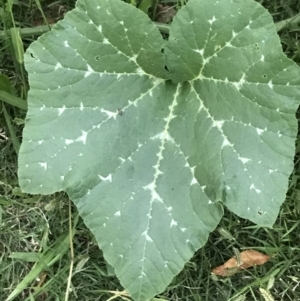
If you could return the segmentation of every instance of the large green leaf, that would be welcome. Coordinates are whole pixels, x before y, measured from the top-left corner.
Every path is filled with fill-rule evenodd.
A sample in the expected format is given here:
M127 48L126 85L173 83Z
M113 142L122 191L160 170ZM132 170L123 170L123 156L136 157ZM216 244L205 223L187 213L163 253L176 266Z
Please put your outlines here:
M80 0L74 9L48 33L32 44L26 53L25 60L30 82L29 107L19 159L19 173L20 185L25 192L48 194L62 190L67 192L96 238L108 263L112 265L119 279L135 300L148 300L165 289L175 275L179 273L197 249L204 245L210 232L216 227L223 214L222 203L239 215L261 225L271 226L275 221L280 205L284 200L290 174L293 167L294 145L297 128L295 114L300 98L300 69L284 56L270 15L258 4L250 0L192 0L180 10L172 25L169 41L164 42L159 32L146 15L134 7L117 0Z
M187 106L191 112L187 113L193 121L188 120L179 112L174 114L182 117L173 121L178 124L171 136L176 136L177 144L191 148L187 143L186 136L180 129L187 128L194 139L193 143L198 146L195 154L188 154L189 160L195 168L196 178L202 185L206 185L206 193L213 199L216 189L220 189L226 206L235 213L260 225L271 226L275 221L279 208L285 197L288 179L293 167L294 148L297 129L295 111L299 105L300 93L299 68L282 54L280 42L270 15L264 8L252 1L226 1L193 1L181 10L171 28L171 37L167 45L166 56L172 79L177 82L189 80L193 102L198 104L197 109Z

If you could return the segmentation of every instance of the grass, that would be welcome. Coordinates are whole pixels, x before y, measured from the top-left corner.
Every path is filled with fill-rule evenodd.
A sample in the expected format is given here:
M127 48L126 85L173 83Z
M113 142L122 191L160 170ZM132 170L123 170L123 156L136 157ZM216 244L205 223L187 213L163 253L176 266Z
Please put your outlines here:
M4 91L0 89L0 117L0 198L0 301L12 296L10 300L27 301L37 300L42 301L81 300L87 301L106 300L114 296L119 300L126 299L126 295L117 296L122 289L111 268L107 265L92 235L85 226L65 194L61 193L49 196L33 196L22 193L18 187L17 172L17 156L25 114L28 87L22 57L23 50L41 33L48 30L48 24L61 19L64 13L74 7L74 1L32 1L18 0L11 10L0 1L0 13L2 17L0 24L0 37L4 38L0 43L0 72L8 77L11 84L7 85ZM172 301L178 300L217 301L265 300L260 289L268 290L276 301L300 300L300 172L300 160L298 152L295 158L295 167L290 179L290 186L287 196L273 229L259 228L227 211L217 230L210 235L207 245L197 252L184 269L172 282L164 293L159 298ZM300 2L296 0L264 0L259 2L271 12L277 25L285 53L296 62L300 64L299 25ZM271 260L267 263L228 278L214 278L209 271L234 255L233 247L241 250L250 248L272 255ZM8 30L15 27L23 27L22 31L14 30L13 37L9 38ZM171 5L181 5L183 1L176 2Z

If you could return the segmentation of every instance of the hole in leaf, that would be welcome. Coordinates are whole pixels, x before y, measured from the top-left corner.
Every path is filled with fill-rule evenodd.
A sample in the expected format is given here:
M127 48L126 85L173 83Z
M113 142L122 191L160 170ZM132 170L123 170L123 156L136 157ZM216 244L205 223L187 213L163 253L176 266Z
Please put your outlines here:
M97 61L101 60L100 59L100 56L96 56L95 59Z
M257 214L262 215L262 212L260 211L257 212L259 213Z
M165 64L165 70L169 71L169 69Z
M267 78L267 75L265 74L262 75L263 78Z
M259 49L259 47L257 43L256 42L255 47L258 51Z
M34 58L36 57L32 54L34 53L30 53L30 55L33 59Z

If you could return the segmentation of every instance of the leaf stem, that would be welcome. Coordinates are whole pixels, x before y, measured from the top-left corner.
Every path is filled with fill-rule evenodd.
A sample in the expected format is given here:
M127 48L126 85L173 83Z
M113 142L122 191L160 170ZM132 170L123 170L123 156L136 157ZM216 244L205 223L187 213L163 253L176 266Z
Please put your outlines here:
M23 38L36 35L41 35L49 31L53 26L54 25L41 25L36 27L28 28L20 28L20 34L22 38ZM277 32L287 27L295 29L298 28L300 29L298 24L300 21L300 13L295 16L279 22L275 23L276 28ZM162 33L166 33L168 34L170 29L170 25L168 24L161 23L157 22L153 22ZM10 34L10 30L5 31L3 30L1 31L0 32L0 39L4 39L7 35L8 31Z
M73 274L74 258L73 238L73 233L72 235L73 230L72 223L72 217L71 202L69 198L69 234L70 252L71 258L70 263L70 267L68 279L66 291L65 297L65 301L67 301L69 300L69 296L71 284L72 274Z

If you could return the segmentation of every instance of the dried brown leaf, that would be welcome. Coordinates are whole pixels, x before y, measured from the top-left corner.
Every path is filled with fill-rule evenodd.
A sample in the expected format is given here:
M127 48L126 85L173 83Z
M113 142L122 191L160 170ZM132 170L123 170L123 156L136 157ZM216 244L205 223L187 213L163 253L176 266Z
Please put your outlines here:
M236 257L232 257L226 262L222 265L217 267L212 270L212 273L219 276L230 276L240 271L241 270L246 269L252 267L256 265L261 265L265 263L271 258L267 255L254 250L246 250L240 253L240 264L239 266Z

